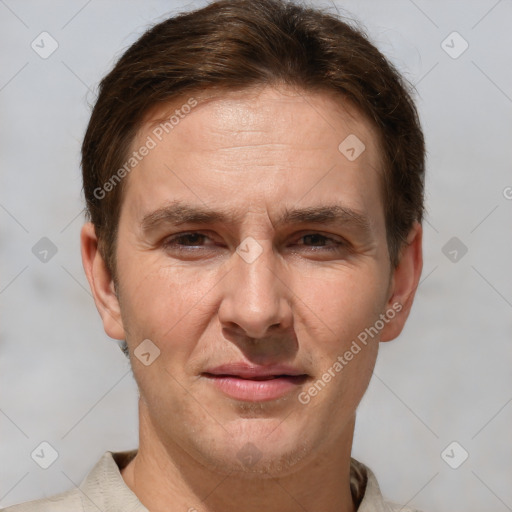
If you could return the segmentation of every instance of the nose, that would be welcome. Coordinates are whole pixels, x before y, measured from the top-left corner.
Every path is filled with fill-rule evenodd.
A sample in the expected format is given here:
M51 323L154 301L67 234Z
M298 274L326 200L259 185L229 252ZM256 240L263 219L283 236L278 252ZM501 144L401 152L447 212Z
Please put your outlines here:
M233 266L223 283L222 301L218 311L219 319L223 327L254 339L263 338L278 331L288 329L292 326L291 291L286 285L284 276L278 276L279 268L279 263L270 247L264 247L263 251L255 261L246 260L237 253L233 254Z

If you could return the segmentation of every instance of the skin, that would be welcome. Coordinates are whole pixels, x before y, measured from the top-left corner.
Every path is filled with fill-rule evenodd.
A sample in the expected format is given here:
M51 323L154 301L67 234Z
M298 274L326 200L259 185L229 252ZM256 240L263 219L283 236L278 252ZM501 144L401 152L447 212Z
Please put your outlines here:
M126 483L151 512L187 510L234 512L321 510L326 512L355 511L349 488L350 457L356 409L368 385L376 359L379 342L392 340L400 333L408 315L421 272L421 225L413 226L397 268L390 267L380 183L380 152L377 135L370 123L346 103L326 93L308 93L277 86L199 97L199 103L136 167L127 178L118 231L116 288L101 256L92 224L83 226L81 242L84 267L108 336L127 340L134 374L139 387L140 442L137 457L121 472ZM200 374L210 367L235 361L257 364L289 364L309 375L308 384L280 399L263 402L240 401L225 396ZM396 303L403 308L308 404L302 404L296 396L317 381L364 329L371 326ZM227 219L200 224L150 223L152 213L175 202L227 212ZM316 207L336 204L359 213L367 228L356 222L279 222L285 209ZM338 145L352 133L365 143L365 151L352 162L338 150ZM132 354L144 339L149 339L160 349L160 356L147 367ZM148 116L132 146L141 147L157 119L177 108L175 103ZM256 260L248 264L235 250L248 237L255 239L263 251ZM250 442L260 457L257 463L243 464L238 454ZM191 231L200 235L175 238Z

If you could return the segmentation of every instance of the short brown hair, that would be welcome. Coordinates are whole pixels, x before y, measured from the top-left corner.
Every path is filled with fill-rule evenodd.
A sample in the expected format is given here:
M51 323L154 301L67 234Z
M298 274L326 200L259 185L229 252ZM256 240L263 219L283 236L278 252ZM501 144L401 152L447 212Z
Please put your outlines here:
M361 30L326 12L282 0L221 0L195 11L183 13L157 24L139 38L121 57L113 69L101 82L98 95L82 146L83 185L89 219L93 222L103 256L115 279L115 250L124 181L104 191L103 187L123 164L144 116L151 108L171 101L183 95L214 88L222 90L240 90L254 86L287 84L308 91L329 91L338 93L341 99L351 102L376 127L382 150L382 180L387 238L391 263L397 266L400 250L415 221L421 222L423 214L424 165L425 155L424 140L416 109L409 92L410 87Z

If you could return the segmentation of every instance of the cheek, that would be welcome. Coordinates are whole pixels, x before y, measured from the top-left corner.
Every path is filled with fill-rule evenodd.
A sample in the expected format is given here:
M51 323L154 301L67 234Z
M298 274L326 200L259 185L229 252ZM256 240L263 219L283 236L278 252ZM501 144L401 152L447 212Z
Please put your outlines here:
M322 347L329 347L329 353L337 349L341 349L362 331L373 324L380 314L385 303L386 296L385 292L386 282L382 273L375 262L356 268L331 269L320 278L309 275L301 277L295 280L294 291L297 297L297 304L304 317L300 323L309 326L316 331L316 336L320 332L324 333Z
M168 410L165 414L178 415L185 414L183 409L192 407L175 400L169 403L169 396L181 396L186 385L190 364L194 359L198 342L211 320L211 312L207 313L209 292L216 284L215 273L200 272L182 268L158 265L155 270L142 272L141 269L151 268L147 261L129 268L125 266L126 272L120 296L123 323L127 328L127 343L130 349L133 373L138 384L142 398L154 404L165 403ZM159 348L158 357L147 366L137 358L137 347L147 338ZM136 276L127 280L126 275Z
M140 262L126 267L125 277L119 281L123 283L120 289L120 296L124 325L128 327L127 341L133 348L144 339L149 338L162 350L171 349L176 355L176 350L186 353L192 351L197 334L204 328L204 322L208 321L204 311L204 305L209 292L218 281L217 272L205 272L173 265L152 264L148 261ZM133 277L126 280L128 275Z
M295 283L298 296L301 300L296 315L300 331L296 334L301 342L303 352L309 354L308 358L315 362L316 379L324 378L329 382L328 387L330 391L318 397L317 404L329 399L336 394L340 411L356 406L369 383L377 355L379 335L368 335L369 330L378 319L385 304L385 277L377 266L372 263L364 268L339 270L331 272L329 278L315 279L310 278Z
M344 420L347 412L355 410L363 395L370 381L378 352L378 336L367 336L365 330L374 325L382 310L384 299L378 276L369 270L364 276L345 273L343 279L319 280L308 280L308 286L303 287L300 295L304 305L296 316L300 316L300 330L297 334L301 344L301 349L314 363L315 372L314 379L301 396L302 403L306 402L320 414L326 408L330 410L331 417L340 421Z

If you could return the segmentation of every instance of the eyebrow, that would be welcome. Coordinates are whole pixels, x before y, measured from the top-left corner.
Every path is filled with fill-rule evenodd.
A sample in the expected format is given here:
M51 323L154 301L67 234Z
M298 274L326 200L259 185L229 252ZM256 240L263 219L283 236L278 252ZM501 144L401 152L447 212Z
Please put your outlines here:
M184 224L197 224L201 225L219 223L233 223L240 220L243 213L238 210L218 211L202 206L196 206L177 201L173 202L144 216L141 222L142 232L147 233L152 231L163 225L170 224L176 226ZM302 208L286 208L276 221L271 222L275 226L290 224L311 224L346 225L356 228L366 234L371 234L371 223L365 215L350 208L337 204L328 205L312 206Z

